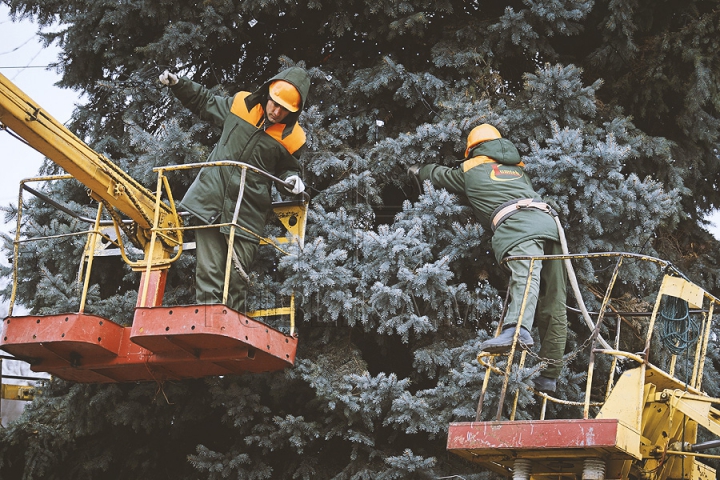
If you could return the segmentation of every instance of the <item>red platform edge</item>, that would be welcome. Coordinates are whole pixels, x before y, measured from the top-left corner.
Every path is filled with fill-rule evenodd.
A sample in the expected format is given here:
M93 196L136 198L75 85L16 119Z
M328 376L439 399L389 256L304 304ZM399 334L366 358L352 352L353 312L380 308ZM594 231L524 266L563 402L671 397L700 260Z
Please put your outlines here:
M553 449L614 447L617 441L618 419L592 419L588 420L574 419L561 419L559 420L468 422L450 423L447 446L447 450L494 450Z
M640 440L639 434L617 419L557 419L549 420L470 422L450 423L446 450L504 476L510 475L516 458L531 459L534 475L580 474L583 470L583 463L586 458L601 458L608 461L608 468L615 474L625 461L638 457L631 453L632 445Z
M286 334L222 305L192 305L190 306L137 308L132 327L124 327L104 318L93 315L77 313L42 316L9 317L4 320L0 334L0 349L31 364L32 371L45 372L63 379L84 383L102 383L174 380L250 372L258 373L282 370L294 364L298 338Z

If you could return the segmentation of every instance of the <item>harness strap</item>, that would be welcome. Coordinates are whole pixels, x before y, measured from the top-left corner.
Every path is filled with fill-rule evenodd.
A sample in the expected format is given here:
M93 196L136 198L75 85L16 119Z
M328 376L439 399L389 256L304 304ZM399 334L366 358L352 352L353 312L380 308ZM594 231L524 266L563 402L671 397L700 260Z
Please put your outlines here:
M492 215L491 227L493 232L506 220L513 215L523 209L530 208L540 210L553 216L557 216L557 214L547 203L536 201L531 198L526 198L522 199L517 199L506 202L496 208Z

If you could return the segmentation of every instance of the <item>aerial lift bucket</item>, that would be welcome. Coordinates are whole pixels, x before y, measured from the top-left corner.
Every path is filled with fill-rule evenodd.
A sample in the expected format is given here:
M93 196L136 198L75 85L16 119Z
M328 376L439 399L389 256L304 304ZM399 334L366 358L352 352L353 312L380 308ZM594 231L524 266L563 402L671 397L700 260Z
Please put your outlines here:
M271 372L291 367L294 363L298 340L294 328L294 297L290 298L289 306L244 313L237 312L222 304L211 304L161 307L166 269L152 270L142 263L133 267L143 273L132 325L122 326L105 318L85 313L85 300L94 253L99 252L101 204L93 231L89 232L88 246L84 260L86 264L85 281L79 312L50 315L9 316L3 322L0 337L0 348L16 357L30 363L32 371L43 372L68 380L86 383L98 383L173 380L232 374ZM304 198L297 201L278 202L274 205L277 217L290 233L286 238L261 240L274 245L291 242L303 242L308 201ZM270 316L287 316L290 320L290 333L278 330L259 320ZM159 168L161 177L167 170L209 166L204 164ZM125 248L119 240L121 234L118 230L113 242L123 253ZM246 171L247 166L233 162L217 162L221 165L232 164ZM20 239L16 237L16 267ZM156 228L160 236L167 229Z
M707 396L702 390L703 366L710 336L714 307L719 300L687 280L667 262L650 257L624 253L609 252L597 254L538 257L534 260L617 257L617 263L603 300L591 338L585 398L578 401L561 400L526 386L543 402L539 420L515 420L519 390L509 408L501 403L494 419L484 422L482 402L490 375L497 374L503 378L502 393L507 390L514 349L509 354L506 371L495 366L496 356L478 354L478 360L486 369L476 421L451 423L448 431L447 450L487 470L514 480L566 479L587 480L623 479L644 480L670 480L679 479L708 480L716 478L714 469L701 462L704 457L720 458L716 455L703 454L696 438L700 426L720 437L720 399ZM701 318L694 351L687 354L693 357L692 369L685 372L689 378L684 381L675 376L677 354L672 354L668 360L650 349L661 302L668 297L682 300L695 309L691 314ZM655 262L674 275L664 275L652 312L620 312L613 307L610 296L623 259ZM624 317L649 318L644 350L638 354L619 349ZM596 354L612 357L604 399L590 401ZM594 339L605 317L614 314L617 319L614 349L596 348ZM546 419L548 402L577 408L582 414L577 418ZM655 353L665 364L662 368L650 362ZM522 352L517 367L521 372L528 355ZM625 363L625 372L616 374L619 358ZM591 410L597 411L594 419L590 417ZM720 442L706 442L717 447ZM502 417L509 412L509 418Z

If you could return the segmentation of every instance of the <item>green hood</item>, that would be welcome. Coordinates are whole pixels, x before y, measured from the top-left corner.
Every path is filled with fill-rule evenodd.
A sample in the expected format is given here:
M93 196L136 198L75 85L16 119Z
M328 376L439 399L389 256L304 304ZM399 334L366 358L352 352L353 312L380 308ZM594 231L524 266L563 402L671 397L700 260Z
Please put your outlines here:
M472 158L478 156L486 156L504 165L515 165L519 164L521 160L519 152L512 142L504 138L500 138L483 142L478 145L471 150L468 158Z
M265 107L269 93L269 85L276 80L284 80L293 85L299 91L301 98L301 102L300 109L296 112L292 112L288 114L283 122L286 126L283 135L289 134L293 127L297 122L300 114L305 106L310 87L310 77L304 69L299 67L292 67L284 70L265 82L263 85L245 99L248 110L252 109L255 105L260 104Z

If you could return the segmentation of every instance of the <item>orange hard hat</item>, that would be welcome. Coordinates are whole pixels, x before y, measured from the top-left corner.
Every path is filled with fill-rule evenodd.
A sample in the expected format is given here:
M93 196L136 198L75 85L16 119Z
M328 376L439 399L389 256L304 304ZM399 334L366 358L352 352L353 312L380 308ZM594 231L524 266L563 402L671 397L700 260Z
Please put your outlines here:
M283 80L276 80L270 84L269 89L270 98L275 102L291 112L296 112L300 109L301 103L301 96L295 86L288 82Z
M471 149L481 143L490 140L497 139L502 137L498 130L493 126L489 124L481 124L473 129L468 136L467 141L467 145L465 153L465 158L467 158Z

